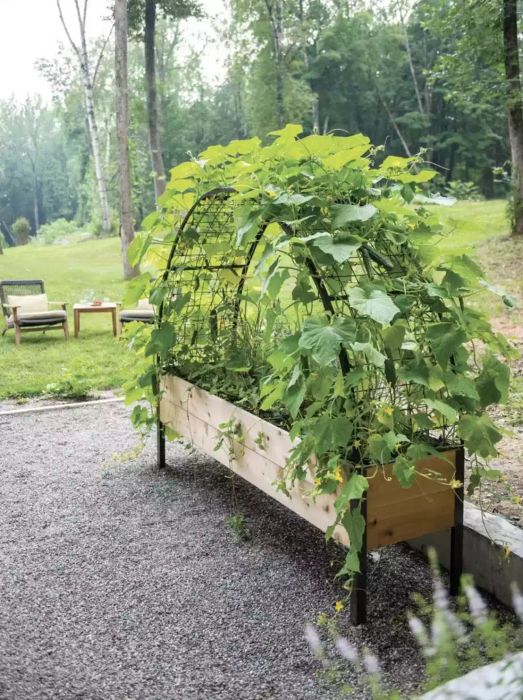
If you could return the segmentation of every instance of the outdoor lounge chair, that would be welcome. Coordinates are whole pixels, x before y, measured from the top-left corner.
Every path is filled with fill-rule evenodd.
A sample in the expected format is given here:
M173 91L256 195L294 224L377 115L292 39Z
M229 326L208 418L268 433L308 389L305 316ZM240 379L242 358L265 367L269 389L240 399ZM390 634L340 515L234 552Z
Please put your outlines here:
M134 321L146 323L154 323L154 307L150 304L148 300L144 299L138 302L137 308L133 309L125 309L120 311L119 316L120 331L123 325Z
M66 340L69 336L66 306L65 302L49 302L45 292L43 280L2 280L0 284L0 301L4 315L5 327L2 336L10 329L14 328L16 345L20 345L22 331L44 331L62 328ZM53 311L49 306L62 307Z

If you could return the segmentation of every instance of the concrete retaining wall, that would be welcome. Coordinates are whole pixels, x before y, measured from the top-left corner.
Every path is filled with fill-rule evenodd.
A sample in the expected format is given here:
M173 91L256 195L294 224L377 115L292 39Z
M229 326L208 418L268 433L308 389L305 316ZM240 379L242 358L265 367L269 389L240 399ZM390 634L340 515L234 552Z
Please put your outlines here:
M464 511L464 572L472 575L477 586L492 594L499 600L508 606L512 606L511 584L515 581L523 592L523 530L499 516L484 512L467 502ZM425 553L430 546L436 549L439 560L444 567L448 568L450 548L450 536L448 531L411 540L408 544L417 550Z

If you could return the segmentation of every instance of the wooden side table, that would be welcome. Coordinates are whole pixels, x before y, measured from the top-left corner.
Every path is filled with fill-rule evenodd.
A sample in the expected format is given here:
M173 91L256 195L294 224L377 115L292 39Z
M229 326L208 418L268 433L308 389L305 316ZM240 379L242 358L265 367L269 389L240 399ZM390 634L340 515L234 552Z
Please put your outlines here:
M74 316L74 336L78 337L80 329L80 314L85 313L111 313L112 317L113 334L116 338L118 334L117 317L117 304L112 302L103 302L102 304L96 305L80 303L73 306Z

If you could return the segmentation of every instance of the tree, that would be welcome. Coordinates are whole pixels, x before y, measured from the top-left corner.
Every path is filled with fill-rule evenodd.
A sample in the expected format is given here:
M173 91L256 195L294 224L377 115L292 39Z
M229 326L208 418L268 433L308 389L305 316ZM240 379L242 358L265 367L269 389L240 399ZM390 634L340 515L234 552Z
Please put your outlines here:
M503 0L503 48L505 75L507 83L507 107L509 136L512 158L514 186L514 234L523 235L523 113L521 71L519 52L518 29L518 5L517 0Z
M82 10L79 5L80 0L73 0L78 21L80 40L79 45L75 42L64 18L61 4L61 0L56 0L60 19L69 42L77 58L84 88L85 108L86 119L88 127L98 190L99 202L102 219L102 232L107 235L110 231L110 214L107 190L107 183L104 165L102 161L98 128L95 109L94 92L94 82L96 75L96 66L93 70L87 45L86 32L86 25L88 5L88 0L84 0Z
M129 26L134 33L143 38L145 63L145 76L147 100L147 115L151 166L153 171L155 195L156 199L164 192L166 182L159 123L156 54L155 44L157 13L158 8L164 16L179 20L192 16L198 16L202 13L198 0L129 0Z
M323 26L327 25L330 18L328 7L329 3L321 0L232 0L233 24L237 24L235 33L251 39L240 42L240 51L243 55L243 62L250 67L248 80L249 108L253 130L261 135L290 121L311 121L314 128L319 128L319 113L318 96L314 90L314 64L317 42Z
M459 106L466 104L478 106L487 103L499 111L504 110L507 118L511 156L513 183L513 234L523 235L523 108L521 90L521 68L519 59L518 20L518 0L451 0L435 0L427 19L432 31L438 35L451 46L451 50L443 52L433 71L433 75L444 81L448 98Z
M37 98L28 98L21 105L12 100L0 101L0 220L9 225L17 218L23 216L31 222L33 231L37 233L40 226L49 219L74 216L76 199L75 184L69 166L64 134L55 106L46 106Z
M129 279L139 274L139 268L131 265L128 260L128 249L134 237L134 225L133 218L131 174L128 143L129 134L128 62L127 39L128 35L127 0L115 0L114 9L115 31L115 76L116 98L116 124L118 159L118 174L120 213L121 246L124 274L124 279Z

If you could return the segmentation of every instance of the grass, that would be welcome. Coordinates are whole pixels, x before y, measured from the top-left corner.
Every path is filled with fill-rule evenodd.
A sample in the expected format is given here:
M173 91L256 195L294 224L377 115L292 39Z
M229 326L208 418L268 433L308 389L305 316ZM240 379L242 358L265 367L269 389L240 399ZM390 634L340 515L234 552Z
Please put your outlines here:
M37 333L24 334L21 347L16 348L12 330L0 340L0 399L31 396L46 393L69 396L78 396L95 390L119 389L133 360L124 347L112 338L110 315L104 314L82 315L82 326L79 338L65 342L60 331L53 331L44 335ZM97 297L121 301L124 291L118 238L69 243L68 245L28 246L5 250L0 259L0 279L40 278L44 280L49 299L68 302L70 323L72 332L72 305L81 299L85 290L93 290ZM511 247L502 245L502 237L508 233L505 201L498 200L486 202L459 202L452 208L438 207L435 211L451 233L442 245L449 247L479 248L479 252L487 250L486 260L497 276L503 272L493 262L511 255ZM455 228L454 219L466 224Z
M507 202L503 200L492 200L488 201L461 201L450 207L439 206L432 208L449 233L443 244L446 248L460 247L477 248L487 241L505 236L510 232L507 217Z
M92 390L115 389L121 385L132 360L123 347L112 336L111 318L109 314L83 315L81 331L78 339L73 338L72 305L80 300L86 290L93 290L97 297L121 301L124 290L118 238L112 238L53 246L28 246L5 250L0 259L0 279L38 278L44 280L49 299L68 302L71 339L66 343L60 330L45 333L24 333L21 347L15 347L13 330L0 339L0 398L32 396L47 392L76 397Z

